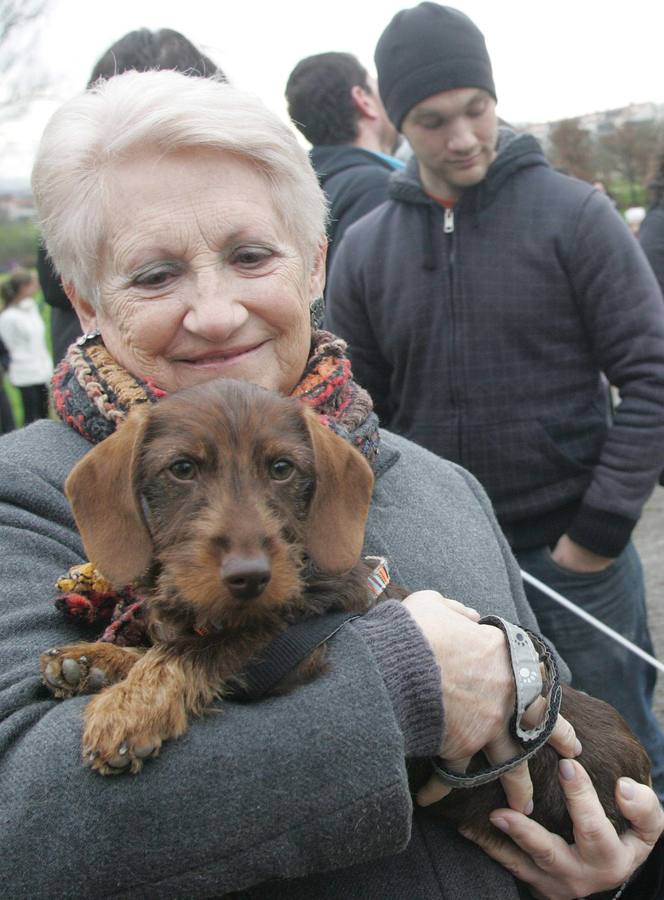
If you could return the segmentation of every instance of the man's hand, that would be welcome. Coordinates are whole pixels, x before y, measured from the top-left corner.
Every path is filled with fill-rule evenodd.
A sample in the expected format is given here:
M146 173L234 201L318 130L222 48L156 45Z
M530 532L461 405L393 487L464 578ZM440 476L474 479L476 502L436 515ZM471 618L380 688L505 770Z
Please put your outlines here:
M515 707L515 687L507 644L503 632L495 627L477 624L479 614L433 591L419 591L406 598L403 603L426 637L441 669L445 730L440 755L451 770L464 771L473 755L482 750L493 765L519 754L519 748L509 735L509 723ZM502 776L501 780L508 802L513 809L528 813L532 810L533 788L526 762ZM564 756L576 756L582 751L573 729L565 719L559 717L549 741ZM444 797L451 790L434 775L416 796L419 805L428 805ZM543 699L533 725L540 721L547 707Z
M592 573L601 571L608 567L614 560L606 557L598 556L570 539L567 535L562 535L552 552L551 556L555 563L561 567L577 573Z
M574 900L600 891L618 889L646 859L664 829L664 812L652 789L627 778L619 779L616 788L616 798L619 808L632 827L619 837L604 812L588 775L579 763L565 758L560 763L560 779L574 828L575 844L569 845L560 837L549 832L531 819L511 809L495 810L490 817L492 823L511 838L517 846L508 843L500 845L469 830L462 830L464 836L478 844L485 852L511 872L515 878L529 885L535 897L551 900Z

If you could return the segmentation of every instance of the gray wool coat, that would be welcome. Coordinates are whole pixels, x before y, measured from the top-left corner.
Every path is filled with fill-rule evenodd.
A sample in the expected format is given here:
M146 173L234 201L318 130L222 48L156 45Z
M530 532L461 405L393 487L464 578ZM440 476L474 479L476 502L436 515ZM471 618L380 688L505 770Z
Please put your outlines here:
M3 894L15 898L205 898L236 892L255 898L446 898L452 900L519 897L511 877L471 844L412 808L403 756L403 740L380 673L358 630L348 625L330 642L331 672L290 694L253 705L226 704L222 712L195 722L185 736L171 744L137 777L102 778L81 766L79 745L84 698L55 702L39 682L38 655L50 646L97 637L98 631L69 623L53 608L54 580L84 555L62 488L65 476L90 446L62 423L43 421L0 439L0 838ZM435 588L463 602L537 628L522 591L518 570L480 486L464 471L398 437L385 433L366 541L366 551L389 556L394 579L412 588Z

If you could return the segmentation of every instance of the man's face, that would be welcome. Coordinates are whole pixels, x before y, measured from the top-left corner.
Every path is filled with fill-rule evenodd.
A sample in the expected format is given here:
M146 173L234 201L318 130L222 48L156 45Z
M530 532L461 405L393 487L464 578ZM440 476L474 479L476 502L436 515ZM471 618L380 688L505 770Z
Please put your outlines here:
M465 189L481 182L496 154L497 130L498 126L494 100L485 90L474 88L461 88L438 93L420 102L409 111L402 124L402 132L408 140L419 163L420 175L425 189L431 194L448 199L457 199Z

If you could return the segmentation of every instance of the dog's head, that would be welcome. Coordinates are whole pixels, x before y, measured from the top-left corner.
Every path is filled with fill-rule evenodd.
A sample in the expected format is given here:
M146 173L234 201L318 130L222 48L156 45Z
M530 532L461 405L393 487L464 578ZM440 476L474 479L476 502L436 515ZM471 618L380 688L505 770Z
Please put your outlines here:
M319 422L316 414L299 402L246 383L226 379L212 381L134 410L119 430L88 453L74 468L64 485L89 558L116 588L140 579L157 561L165 588L204 609L247 605L247 599L266 604L282 602L298 590L301 565L306 554L323 573L341 574L353 568L360 555L373 484L371 468L358 451Z

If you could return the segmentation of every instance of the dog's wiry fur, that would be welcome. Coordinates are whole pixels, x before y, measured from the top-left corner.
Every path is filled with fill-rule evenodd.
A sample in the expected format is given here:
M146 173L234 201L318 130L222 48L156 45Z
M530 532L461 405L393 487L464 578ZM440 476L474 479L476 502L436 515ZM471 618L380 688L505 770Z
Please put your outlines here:
M359 561L373 484L371 468L354 448L319 423L315 414L297 402L242 382L223 380L204 384L133 412L119 431L88 453L72 472L65 485L88 556L117 588L134 581L146 599L145 613L153 646L146 650L103 643L78 643L45 653L40 660L46 683L56 696L66 697L103 688L86 707L83 740L84 761L102 774L140 771L145 757L156 756L163 741L184 734L190 716L202 714L263 647L295 621L330 610L366 611L370 606L365 565ZM585 750L579 759L591 775L609 817L621 832L626 827L613 798L614 783L621 774L648 781L649 758L612 707L565 687L563 712L574 726ZM557 777L558 754L547 745L530 762L535 798L534 819L572 841L571 825ZM488 812L506 802L499 781L480 788L454 791L432 811L454 823L489 833L498 841L510 840L488 823ZM317 675L324 669L324 650L318 650L278 687L282 691ZM428 772L411 767L411 781L415 786ZM395 588L390 595L403 597L405 592Z

